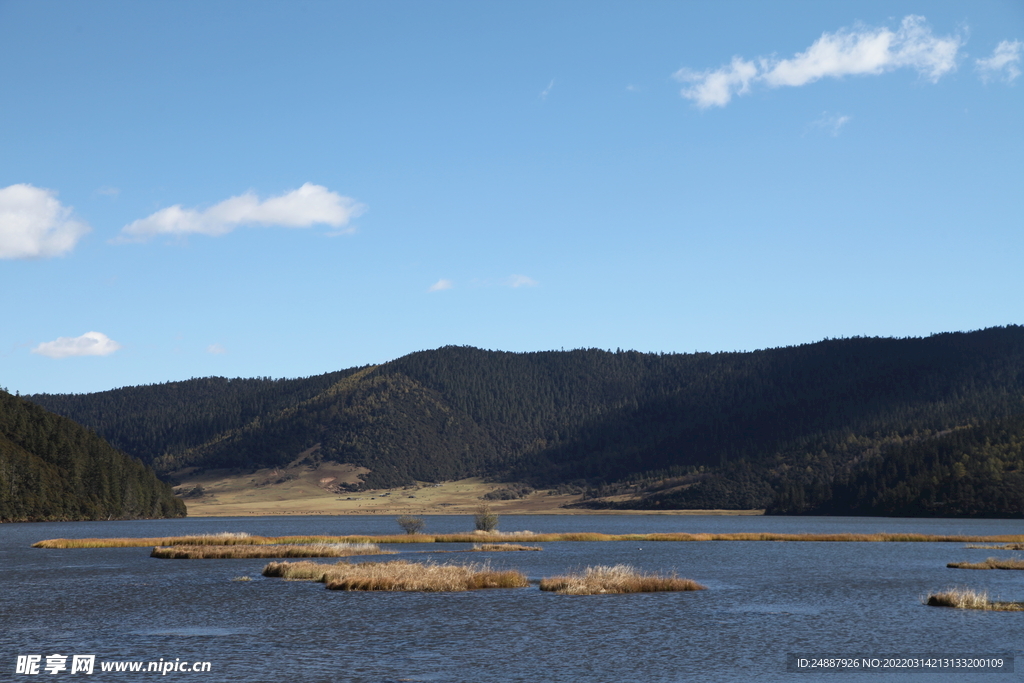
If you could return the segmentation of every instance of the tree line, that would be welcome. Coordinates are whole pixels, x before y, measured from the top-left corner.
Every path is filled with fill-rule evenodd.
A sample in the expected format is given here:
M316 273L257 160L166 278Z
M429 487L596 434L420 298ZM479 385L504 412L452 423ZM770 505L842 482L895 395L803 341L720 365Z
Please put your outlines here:
M158 479L152 469L115 449L94 433L67 418L59 416L19 397L0 390L0 522L31 521L149 518L185 516L185 505L174 497L170 486Z

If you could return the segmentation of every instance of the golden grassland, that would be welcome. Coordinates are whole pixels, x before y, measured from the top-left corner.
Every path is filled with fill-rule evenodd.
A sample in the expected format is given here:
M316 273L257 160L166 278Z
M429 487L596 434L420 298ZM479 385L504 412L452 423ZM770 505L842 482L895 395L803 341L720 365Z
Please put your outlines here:
M573 595L583 595L675 591L693 591L706 589L706 587L692 580L680 578L674 574L662 575L651 573L643 573L628 565L617 565L613 566L589 566L582 572L542 579L540 583L541 590Z
M182 494L200 487L205 494L186 498L189 517L336 515L414 515L418 516L471 514L481 501L481 497L508 484L472 478L433 484L424 482L408 487L347 492L337 492L337 484L358 482L365 469L326 461L316 467L310 467L308 462L297 461L287 467L245 473L234 470L210 470L197 474L191 467L173 474L182 484L176 488ZM594 510L565 507L580 501L580 494L560 494L551 490L539 490L520 499L489 501L496 514L621 515L762 515L764 510Z
M389 562L348 563L344 561L329 565L311 562L271 562L264 568L263 575L294 580L310 580L325 583L327 590L394 591L417 592L456 592L489 588L515 588L528 586L528 582L525 576L519 572L510 570L502 571L493 570L487 565L474 564L466 565L419 563L398 560Z
M220 534L171 537L123 538L48 539L35 543L34 548L80 548L197 545L298 545L320 543L372 543L385 544L408 543L478 543L485 540L492 543L527 540L538 543L549 542L592 542L615 541L649 542L744 541L818 542L944 542L967 543L1024 543L1024 535L978 536L875 533L877 534L790 534L768 533L661 533L639 534L565 533L536 533L521 531L509 533L495 532L489 533L417 534L324 536L291 536L269 537L240 534Z
M544 549L539 546L530 546L521 544L507 543L485 543L483 544L474 544L471 551L540 551Z
M990 611L1024 611L1024 603L1016 602L1003 602L990 600L987 593L965 588L952 588L942 592L930 594L922 601L927 605L934 606Z
M983 570L992 569L1015 570L1024 570L1024 560L1012 558L1002 559L993 557L989 557L983 562L972 563L968 562L950 563L946 564L948 568L971 569Z
M363 543L316 543L305 545L233 545L221 546L199 545L185 545L166 547L153 547L150 557L164 559L226 559L249 558L290 558L313 557L342 557L368 555L396 554L396 551L381 549L377 544Z

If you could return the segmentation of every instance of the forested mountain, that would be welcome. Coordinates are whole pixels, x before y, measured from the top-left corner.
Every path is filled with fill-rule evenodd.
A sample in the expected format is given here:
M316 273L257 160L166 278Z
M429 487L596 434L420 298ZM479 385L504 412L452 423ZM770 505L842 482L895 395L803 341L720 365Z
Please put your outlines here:
M770 512L778 514L921 516L1024 517L1024 416L1015 416L891 446L837 476L830 486L784 486Z
M366 486L393 486L414 479L429 481L483 475L542 486L571 485L587 491L587 506L612 507L772 508L800 512L813 502L806 492L826 490L860 464L898 444L924 442L945 431L1024 414L1024 327L1011 326L966 333L945 333L921 339L851 338L746 353L652 354L591 349L562 352L504 353L457 346L415 353L384 364L297 380L229 380L214 378L72 396L36 395L30 399L90 426L114 444L168 473L184 466L254 468L288 464L300 453L370 468ZM800 507L782 503L797 490L805 493Z
M0 390L0 522L56 520L125 519L185 516L185 505L173 496L170 486L158 480L153 471L142 463L119 452L95 434L71 420L49 412L39 406Z

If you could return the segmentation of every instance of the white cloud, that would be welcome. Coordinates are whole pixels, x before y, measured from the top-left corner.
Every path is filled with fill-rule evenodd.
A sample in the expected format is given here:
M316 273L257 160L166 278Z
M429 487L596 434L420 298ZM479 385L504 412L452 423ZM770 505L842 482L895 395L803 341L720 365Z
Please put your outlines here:
M549 83L547 87L540 93L540 99L545 100L552 90L555 83L554 78Z
M537 281L524 275L511 275L506 281L507 285L514 288L523 287L531 287L539 285Z
M116 198L120 192L119 188L114 187L110 186L105 186L96 190L96 193L102 195Z
M218 355L224 354L227 352L224 346L218 343L214 343L207 347L207 352L211 354Z
M230 198L204 210L184 209L179 205L168 207L124 227L118 241L143 241L158 235L174 235L203 234L211 236L223 235L242 225L280 226L294 228L308 227L315 224L326 224L338 229L365 211L365 206L348 197L330 191L325 187L307 183L297 190L261 201L255 193L251 192Z
M1021 54L1024 44L1020 41L1002 41L996 47L991 57L984 59L975 59L975 65L980 74L983 81L987 81L1004 73L1004 77L1007 82L1011 82L1021 75L1021 70L1019 66L1021 60Z
M735 94L744 94L750 91L750 83L758 75L758 67L752 62L745 61L738 57L733 57L731 65L714 70L697 72L682 68L673 75L676 79L683 82L696 83L691 87L683 90L682 95L688 99L694 100L701 109L713 106L725 106Z
M673 75L678 81L694 84L681 91L682 96L693 101L699 108L724 107L734 96L749 93L752 85L761 83L771 88L786 86L802 86L827 77L838 78L850 75L876 75L901 68L912 68L932 83L956 68L956 58L963 40L958 36L936 37L926 24L923 16L910 15L903 19L899 29L860 27L825 33L806 50L788 59L763 57L751 62L734 56L731 63L716 70L697 71L681 69Z
M454 287L453 281L446 279L440 279L427 290L430 292L441 291L451 289Z
M77 337L61 337L54 341L41 343L30 351L33 353L53 358L59 358L85 356L107 356L122 348L120 344L101 333L93 331Z
M56 192L26 184L16 184L0 189L0 257L5 259L51 257L65 254L73 249L80 238L92 230L88 225L72 217L72 208L63 206L56 198Z
M815 127L821 128L829 132L832 137L837 137L842 127L853 118L847 115L831 114L828 112L823 112L822 117L812 123Z

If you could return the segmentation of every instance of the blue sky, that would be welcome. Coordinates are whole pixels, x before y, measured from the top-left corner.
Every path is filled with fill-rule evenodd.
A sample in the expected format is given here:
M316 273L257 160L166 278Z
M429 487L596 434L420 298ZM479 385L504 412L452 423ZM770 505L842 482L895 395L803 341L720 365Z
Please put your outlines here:
M383 361L452 343L515 351L587 347L673 352L751 350L853 335L910 336L1024 322L1024 3L1020 2L0 2L0 385L21 393L90 391L209 375L293 377Z

